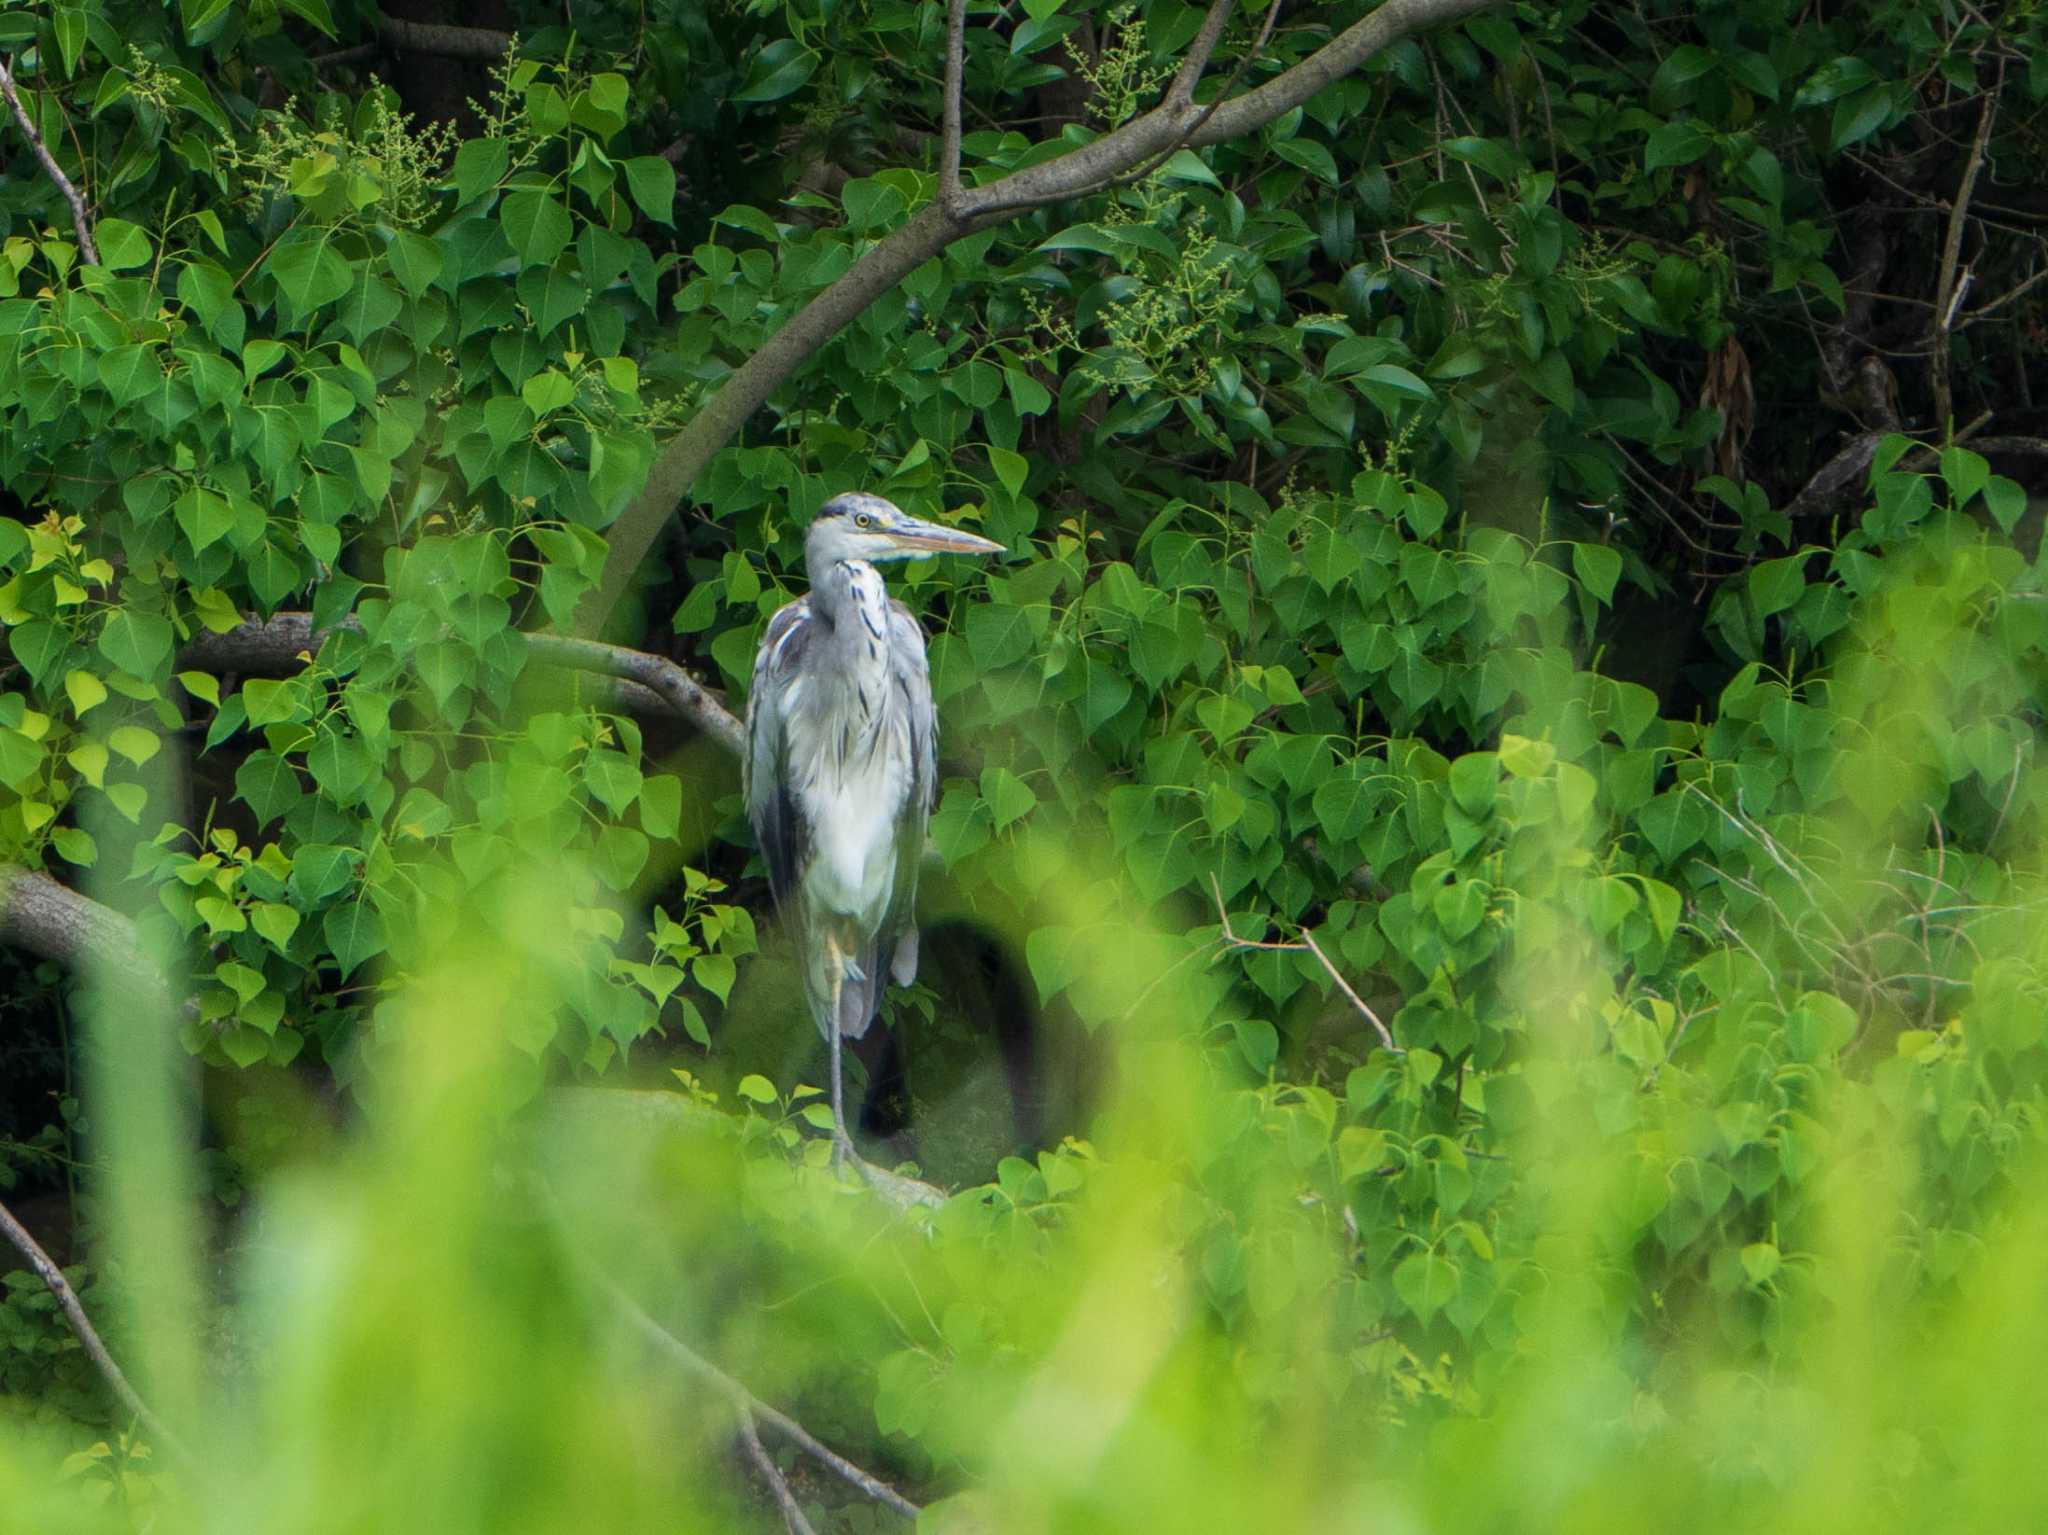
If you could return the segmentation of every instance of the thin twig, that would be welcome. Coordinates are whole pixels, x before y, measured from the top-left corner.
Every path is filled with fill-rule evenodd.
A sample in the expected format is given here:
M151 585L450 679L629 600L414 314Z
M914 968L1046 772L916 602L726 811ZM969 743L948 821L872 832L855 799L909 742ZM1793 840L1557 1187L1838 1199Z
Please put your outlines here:
M1347 981L1306 928L1302 929L1302 940L1298 942L1275 942L1242 938L1234 933L1216 875L1212 871L1210 879L1222 928L1222 941L1227 947L1274 951L1306 951L1313 955L1344 994L1378 1034L1387 1050L1396 1054L1404 1053L1396 1043L1389 1029Z
M2029 276L2005 294L1981 304L1961 317L1961 325L1965 327L1988 317L2012 302L2022 297L2048 278L2048 268L2044 268Z
M8 61L0 58L0 90L45 172L58 188L70 206L81 255L88 264L98 265L100 260L88 211L83 197L53 158L40 132L21 102Z
M1930 364L1935 405L1935 428L1945 430L1952 416L1949 340L1954 312L1962 295L1957 284L1957 268L1973 187L1982 168L2002 86L2004 63L2000 58L1991 90L1985 96L1978 127L1952 208L1941 259L1930 340Z
M661 1326L618 1285L572 1247L572 1256L626 1318L656 1348L725 1394L745 1418L750 1417L768 1425L870 1498L885 1505L914 1521L922 1510L886 1484L820 1442L793 1419L760 1401L745 1387Z
M0 1230L25 1259L56 1300L74 1334L112 1390L154 1442L162 1445L187 1466L196 1465L190 1452L141 1399L106 1348L61 1269L5 1205L0 1202Z
M743 1405L738 1411L738 1422L741 1439L750 1459L767 1483L792 1535L815 1535L815 1531L797 1503L786 1478L767 1453L761 1442L753 1411Z

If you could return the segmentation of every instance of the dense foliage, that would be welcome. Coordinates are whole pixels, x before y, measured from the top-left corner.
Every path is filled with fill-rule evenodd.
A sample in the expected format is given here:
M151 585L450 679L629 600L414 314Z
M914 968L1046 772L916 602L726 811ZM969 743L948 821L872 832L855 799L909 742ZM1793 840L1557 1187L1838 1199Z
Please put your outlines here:
M427 1434L472 1391L591 1416L533 1441L582 1458L556 1492L635 1520L669 1493L600 1436L621 1410L584 1369L567 1257L482 1213L515 1157L497 1137L555 1083L663 1083L695 1127L681 1145L544 1142L579 1241L766 1397L804 1398L813 1427L936 1495L977 1484L1066 1528L1148 1528L1162 1507L1271 1528L1359 1503L1392 1468L1354 1436L1421 1425L1495 1470L1494 1492L1406 1494L1448 1518L1499 1518L1517 1424L1578 1399L1616 1509L1784 1484L1795 1452L1727 1438L1791 1422L1847 1368L1828 1340L1875 1316L1910 1356L1909 1303L2008 1293L2038 1234L2007 1223L2043 1131L2040 712L2048 607L2029 492L2039 468L2041 18L1888 3L1506 7L1401 41L1254 136L1174 153L1142 179L1015 215L956 243L857 314L711 462L606 638L681 661L739 701L765 619L800 587L801 528L829 494L857 486L1001 539L1013 554L990 571L920 566L893 585L927 625L945 736L928 914L993 936L996 985L938 966L891 1008L910 1055L908 1151L959 1196L891 1222L823 1167L816 1041L788 980L722 748L536 645L587 617L614 527L666 441L770 335L936 194L944 6L900 1L535 10L454 123L374 77L377 15L312 0L198 0L156 11L92 1L0 15L26 106L95 209L96 263L44 167L17 151L0 186L1 619L0 855L135 914L193 1001L170 1029L207 1074L209 1196L266 1190L243 1314L200 1323L280 1350L242 1402L338 1422L353 1373L379 1362L416 1388L393 1421ZM1161 91L1203 14L1178 2L968 7L965 169L984 181L1113 129ZM0 1297L0 1387L104 1413L41 1290L22 1275ZM1298 62L1363 7L1236 17L1204 89L1249 88ZM1902 1387L1859 1402L1855 1444L1919 1446L1859 1507L1897 1515L1956 1439ZM120 1144L35 1097L3 1105L0 1196ZM402 1352L408 1316L457 1312L457 1343L531 1329L533 1377L498 1362L436 1388ZM63 1092L60 987L20 971L20 1056ZM107 1221L109 1306L187 1285ZM246 1497L345 1476L359 1447L298 1445ZM1047 1112L1042 1145L1020 1146L994 1032L1031 1035L1021 1093ZM130 1329L173 1401L199 1402L198 1368ZM312 615L303 654L236 647L277 613ZM355 1168L314 1127L335 1114L370 1148ZM407 1214L442 1225L384 1279ZM512 1414L452 1448L527 1444ZM589 1214L635 1189L640 1230ZM1614 1467L1683 1458L1663 1488ZM318 1342L286 1345L281 1294Z

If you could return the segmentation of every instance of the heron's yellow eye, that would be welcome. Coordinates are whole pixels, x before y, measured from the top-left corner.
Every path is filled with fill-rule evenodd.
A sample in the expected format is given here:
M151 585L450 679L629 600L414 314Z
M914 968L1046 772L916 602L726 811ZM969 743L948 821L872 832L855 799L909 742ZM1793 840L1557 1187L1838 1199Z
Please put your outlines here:
M860 512L855 515L854 521L857 527L865 528L872 525L873 519L871 515L865 512Z

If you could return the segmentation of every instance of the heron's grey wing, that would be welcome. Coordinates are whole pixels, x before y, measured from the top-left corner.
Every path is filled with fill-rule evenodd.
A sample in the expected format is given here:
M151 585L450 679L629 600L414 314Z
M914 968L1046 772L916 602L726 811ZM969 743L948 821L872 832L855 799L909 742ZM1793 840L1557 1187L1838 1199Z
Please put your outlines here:
M809 599L799 599L782 607L770 621L757 655L747 712L747 752L743 763L748 814L777 905L783 905L796 894L809 848L810 830L794 796L787 747L791 687L800 684L802 655L812 628Z
M911 778L896 828L897 868L885 930L895 941L889 958L891 974L898 984L910 985L917 973L918 935L915 923L915 895L928 821L937 799L937 716L931 688L925 634L916 619L901 602L890 602L889 651L890 686L895 689L907 723Z

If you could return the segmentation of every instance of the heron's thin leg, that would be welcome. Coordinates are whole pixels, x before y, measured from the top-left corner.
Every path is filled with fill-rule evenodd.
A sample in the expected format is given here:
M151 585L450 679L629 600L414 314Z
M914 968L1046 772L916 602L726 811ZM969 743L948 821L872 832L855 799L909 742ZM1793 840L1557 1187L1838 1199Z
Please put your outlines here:
M832 1103L834 1124L834 1166L843 1166L855 1153L846 1127L843 1100L842 1058L843 1053L839 1019L844 980L844 960L835 936L827 934L826 942L829 976L830 1014L828 1025Z

